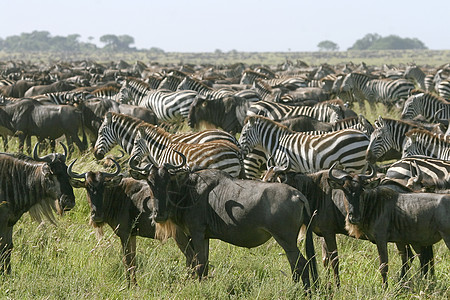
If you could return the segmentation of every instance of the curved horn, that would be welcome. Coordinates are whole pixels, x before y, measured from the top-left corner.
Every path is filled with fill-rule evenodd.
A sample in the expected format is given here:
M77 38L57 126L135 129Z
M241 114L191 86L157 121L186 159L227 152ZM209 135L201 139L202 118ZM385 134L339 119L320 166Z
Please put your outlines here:
M332 175L332 172L334 168L335 168L338 163L339 162L335 162L331 167L328 172L328 175L330 179L340 184L342 184L344 179L345 175L344 175L340 177L339 178Z
M111 159L115 165L116 167L116 171L114 173L102 172L100 173L106 178L110 177L114 177L116 176L120 173L121 169L121 168L118 162L116 161L112 158Z
M68 156L68 150L64 143L60 142L59 142L63 148L64 150L64 157L67 158Z
M78 159L74 159L69 165L67 169L67 174L72 178L76 178L85 179L86 172L81 174L74 173L72 170L72 168L74 164L77 160Z
M137 163L136 158L137 154L136 154L129 158L129 164L130 168L139 171L144 172L148 172L153 165L154 164L150 163L143 167L138 167L138 161Z
M375 167L371 164L369 164L369 168L371 169L371 173L367 175L361 174L363 175L359 175L359 177L363 180L368 180L376 176L377 173Z
M37 161L43 161L44 159L43 157L39 157L38 154L38 146L39 142L36 142L36 143L33 149L33 159Z
M186 156L182 153L176 150L173 151L177 153L177 154L181 156L182 160L182 162L181 163L177 165L173 165L169 163L165 163L164 166L169 170L173 170L178 169L182 167L186 164L187 160Z

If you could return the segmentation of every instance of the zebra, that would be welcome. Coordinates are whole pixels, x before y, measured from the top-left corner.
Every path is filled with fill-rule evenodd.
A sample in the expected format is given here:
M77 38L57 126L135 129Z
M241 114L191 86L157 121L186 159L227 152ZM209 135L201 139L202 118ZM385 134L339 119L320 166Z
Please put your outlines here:
M85 100L93 97L89 92L83 91L73 92L75 91L64 91L60 92L56 92L46 93L41 95L34 96L30 98L43 102L49 101L51 104L64 105L73 105L81 102Z
M237 92L230 88L225 88L217 90L211 88L206 85L200 81L187 75L180 83L177 88L177 90L192 90L196 91L200 95L208 99L218 99L227 96L232 95Z
M398 158L401 158L403 147L407 139L406 137L406 133L414 129L423 129L423 127L408 121L398 120L387 118L382 118L380 115L374 123L375 125L375 130L370 136L370 142L366 154L366 158L370 163L374 163L391 149L395 150L398 154Z
M147 92L138 105L139 106L151 109L155 112L155 114L160 121L172 122L176 122L181 119L182 120L188 117L191 104L198 97L198 93L194 91L190 90L170 92L157 90Z
M119 93L121 94L120 98L122 103L128 102L126 99L132 99L131 104L147 108L152 109L159 120L162 121L176 122L177 120L186 118L189 113L190 106L197 96L197 92L190 90L172 92L168 90L154 90L150 89L148 84L141 80L131 78L127 78L123 83Z
M364 133L369 137L374 130L372 125L366 118L361 115L357 117L351 117L340 120L330 126L330 131L301 131L305 134L312 135L319 135L341 130L348 129L355 129L360 131ZM265 153L261 147L256 146L253 150L246 155L244 159L244 170L246 178L253 179L260 178L264 170L267 166L267 158Z
M447 100L450 100L450 79L446 79L441 81L436 85L436 91L439 96Z
M177 91L178 89L178 87L184 79L185 77L184 78L179 76L173 75L168 75L164 77L158 86L157 90L169 90L173 92Z
M352 129L346 129L325 134L319 135L309 135L304 133L294 132L290 130L286 127L274 121L262 116L251 116L247 118L239 140L244 156L248 153L257 145L261 147L265 153L273 158L275 165L285 165L288 159L291 171L307 173L321 170L326 168L330 168L333 163L337 161L348 171L354 171L359 172L364 170L366 166L365 152L369 143L369 139L367 135L358 130Z
M353 92L359 101L366 99L372 106L377 102L381 102L390 107L394 104L398 103L401 100L405 99L409 96L409 92L415 88L414 84L410 81L405 79L396 79L392 80L388 79L375 79L364 74L360 73L349 73L344 79L341 86L341 91L346 93Z
M93 154L98 159L102 159L117 143L127 154L131 154L137 134L137 127L143 123L142 120L123 114L112 112L105 113L105 115L98 132L98 137L95 144ZM234 136L224 131L215 129L201 131L177 134L169 134L170 138L175 142L198 144L219 140L224 140L233 143L237 146L239 146L238 142Z
M159 75L152 74L154 75L150 75L145 78L144 82L148 84L149 89L158 89L163 79L163 75Z
M408 156L392 164L386 171L385 179L392 180L401 183L401 184L411 188L415 191L420 191L424 189L427 191L446 189L450 189L450 161L439 159L420 156Z
M131 77L129 77L122 81L122 85L119 91L119 96L117 97L121 100L118 102L129 104L138 105L149 91L152 91L149 84L141 80Z
M105 87L101 87L91 92L91 93L94 97L99 98L110 99L117 102L120 102L120 96L121 96L120 92L120 88L119 88L112 86L107 86Z
M428 122L432 122L438 119L450 119L450 104L446 100L431 93L427 92L420 92L412 95L405 101L401 116L402 119L412 119L419 115L423 116Z
M250 70L245 70L242 74L240 81L240 84L254 85L252 84L258 79L268 79L273 78L267 74L254 71Z
M280 89L274 89L262 80L258 79L254 81L252 88L254 90L259 94L261 100L273 102L279 102L282 92Z
M432 75L426 75L419 67L415 65L412 65L407 67L403 75L404 78L409 80L413 80L416 84L418 89L424 90L426 91L430 91L433 89L433 85L432 81L434 76Z
M169 133L160 128L143 122L137 129L136 137L129 161L130 167L134 168L143 158L148 157L154 165L161 166L167 163L179 165L183 160L182 156L186 157L186 167L189 169L201 169L210 168L223 170L233 177L237 177L241 176L242 164L242 157L240 149L234 144L228 141L222 140L211 141L199 144L178 143L173 141Z
M404 145L403 152L403 157L407 157L417 155L426 156L446 160L450 160L450 137L442 134L433 133L426 130L420 129L413 129L406 133L407 139Z
M316 119L322 121L333 123L339 120L343 119L343 113L339 106L326 103L319 103L313 106L295 106L267 101L262 100L251 104L247 111L247 116L260 115L267 117L270 119L277 121L301 115L308 116Z

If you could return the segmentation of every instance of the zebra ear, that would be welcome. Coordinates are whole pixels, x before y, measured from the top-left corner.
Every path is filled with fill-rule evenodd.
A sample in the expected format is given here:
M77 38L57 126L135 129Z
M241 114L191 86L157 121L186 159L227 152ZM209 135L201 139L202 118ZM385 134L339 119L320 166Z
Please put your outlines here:
M105 115L105 119L108 125L109 124L112 122L112 114L111 112L107 112Z

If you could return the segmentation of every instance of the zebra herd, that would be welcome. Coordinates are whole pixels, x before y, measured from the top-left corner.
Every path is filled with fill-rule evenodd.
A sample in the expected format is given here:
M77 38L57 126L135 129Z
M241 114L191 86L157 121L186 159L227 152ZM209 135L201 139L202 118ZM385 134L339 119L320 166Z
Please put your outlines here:
M45 83L57 80L66 80L74 87L70 90L44 93L29 97L9 93L7 88L28 80L0 65L1 75L0 135L5 139L18 134L21 112L5 109L23 101L32 99L44 105L76 106L80 115L80 131L90 127L95 132L92 151L96 159L103 159L117 144L129 155L128 166L136 170L148 171L149 163L157 166L174 165L191 172L203 169L220 169L235 178L259 180L267 170L311 174L337 165L347 173L364 173L375 164L388 160L396 160L388 166L379 166L377 175L385 181L399 183L411 192L425 190L431 192L450 189L450 137L447 133L450 117L450 63L434 69L426 69L419 66L385 66L381 68L350 64L333 66L327 65L316 67L299 62L281 66L247 66L241 63L228 66L168 66L150 67L140 62L134 66L121 63L121 69L85 61L76 63L82 65L84 72L76 71L77 80L52 71L55 67L48 67L42 75L44 79L29 84ZM144 108L151 112L158 121L153 124L139 118L112 110L107 111L92 109L92 120L85 112L90 103L107 102ZM384 105L388 111L402 116L398 119L380 116L371 124L365 115L369 110L362 106L366 102L372 107ZM359 116L353 109L358 102L361 106ZM37 137L41 140L51 137L44 135Z

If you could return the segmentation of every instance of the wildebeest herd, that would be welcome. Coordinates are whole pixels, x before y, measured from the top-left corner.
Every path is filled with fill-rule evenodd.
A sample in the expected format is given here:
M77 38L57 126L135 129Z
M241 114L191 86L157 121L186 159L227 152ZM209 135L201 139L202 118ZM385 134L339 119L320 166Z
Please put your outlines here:
M27 210L36 221L44 217L54 222L53 210L61 214L75 206L73 187L86 189L93 227L100 228L107 223L120 238L123 250L123 260L129 284L136 284L136 236L162 239L173 238L186 259L186 263L200 279L208 274L209 238L217 239L242 247L257 247L273 237L286 253L294 281L302 280L305 291L319 281L312 233L322 237L323 264L333 267L336 285L340 285L336 234L344 234L375 243L379 254L383 284L387 286L387 242L395 243L402 259L402 278L406 277L412 261L417 255L423 276L434 276L433 245L442 239L450 250L450 162L450 139L448 133L450 112L450 64L432 68L412 65L372 67L352 64L309 66L300 60L275 66L235 64L223 66L205 65L168 65L120 62L103 64L87 61L41 65L12 61L0 63L0 132L5 153L0 153L0 228L1 269L5 274L11 271L12 234L14 225ZM111 158L114 172L89 171L78 174L76 160L66 162L75 151L74 142L80 153L90 153L99 161L117 144L123 151L122 157ZM402 117L379 116L372 123L365 117L377 106L383 106L385 111ZM8 153L8 140L19 138L19 153ZM298 248L301 228L305 229L305 258ZM63 154L55 152L56 142L64 136L66 140ZM39 156L47 142L52 154ZM31 139L34 135L38 142L31 152Z

